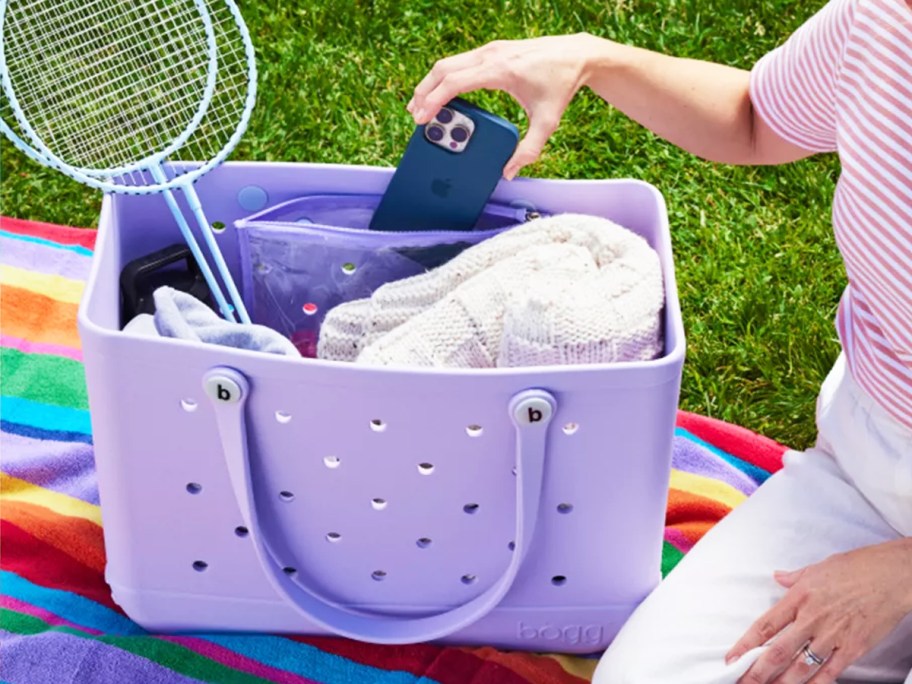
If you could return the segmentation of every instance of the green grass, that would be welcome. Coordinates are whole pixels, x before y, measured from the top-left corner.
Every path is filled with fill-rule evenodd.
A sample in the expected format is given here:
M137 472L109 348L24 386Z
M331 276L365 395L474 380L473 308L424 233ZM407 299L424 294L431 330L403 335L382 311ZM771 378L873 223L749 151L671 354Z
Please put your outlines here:
M845 277L828 222L837 162L830 156L775 169L737 168L707 164L657 139L586 91L571 104L542 161L524 173L555 178L636 177L657 185L667 199L673 232L677 273L688 340L681 407L738 423L798 448L810 445L814 436L814 406L817 389L838 351L832 320ZM412 127L404 108L412 89L435 59L495 39L587 31L623 42L747 68L786 36L823 3L817 0L806 6L784 0L687 0L522 0L443 2L424 0L332 0L244 3L243 10L257 47L261 73L259 101L250 129L233 158L395 165ZM24 159L3 141L1 211L11 216L88 226L97 223L99 196ZM521 124L521 109L503 94L485 93L474 99Z

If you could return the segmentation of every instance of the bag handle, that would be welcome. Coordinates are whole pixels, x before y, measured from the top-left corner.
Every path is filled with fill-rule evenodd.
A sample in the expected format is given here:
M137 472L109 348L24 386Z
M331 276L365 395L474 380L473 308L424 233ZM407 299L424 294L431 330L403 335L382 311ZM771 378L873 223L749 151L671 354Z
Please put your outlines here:
M264 573L278 594L302 616L333 633L363 641L385 644L403 644L439 639L461 630L490 612L507 593L514 581L530 545L538 516L543 479L548 426L556 408L556 399L544 390L526 390L514 396L508 407L516 429L516 511L515 550L503 575L479 596L453 609L438 614L416 617L393 616L354 610L326 600L285 574L273 555L263 527L260 523L251 475L246 430L245 405L250 393L250 385L242 373L228 367L214 367L204 375L203 386L214 407L220 439L234 493L251 540Z

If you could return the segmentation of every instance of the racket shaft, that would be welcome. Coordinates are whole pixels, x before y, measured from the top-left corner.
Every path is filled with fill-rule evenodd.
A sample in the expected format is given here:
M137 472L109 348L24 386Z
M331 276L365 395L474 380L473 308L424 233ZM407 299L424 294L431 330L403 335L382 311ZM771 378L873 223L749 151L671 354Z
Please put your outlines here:
M228 291L229 295L242 323L250 324L251 322L238 289L225 261L205 214L198 196L192 184L187 184L181 186L191 210L195 216L200 230L213 257L217 269Z
M227 301L198 244L171 190L165 190L162 194L177 223L180 230L186 242L198 264L203 275L225 319L232 322L237 321ZM153 166L150 171L157 182L165 182L165 176L161 167Z

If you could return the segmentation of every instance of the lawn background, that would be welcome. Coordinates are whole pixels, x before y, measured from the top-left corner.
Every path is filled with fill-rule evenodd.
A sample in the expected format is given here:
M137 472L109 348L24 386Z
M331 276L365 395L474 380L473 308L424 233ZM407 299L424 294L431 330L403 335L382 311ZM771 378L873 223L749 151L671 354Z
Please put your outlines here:
M523 174L556 178L634 177L656 184L668 202L688 347L680 407L743 425L800 449L813 443L815 392L839 350L832 321L845 278L829 225L830 206L838 165L832 154L780 168L739 168L708 164L664 143L585 90L573 101L540 162ZM241 3L257 49L261 91L249 131L232 158L395 165L413 126L404 109L413 88L435 59L483 44L489 40L586 31L612 39L679 55L711 60L747 69L823 4L821 0L806 4L783 1L678 0L538 0L510 1L350 0ZM101 196L25 159L4 140L0 149L0 211L9 216L83 226L96 226ZM502 93L482 93L472 99L523 126L522 110Z

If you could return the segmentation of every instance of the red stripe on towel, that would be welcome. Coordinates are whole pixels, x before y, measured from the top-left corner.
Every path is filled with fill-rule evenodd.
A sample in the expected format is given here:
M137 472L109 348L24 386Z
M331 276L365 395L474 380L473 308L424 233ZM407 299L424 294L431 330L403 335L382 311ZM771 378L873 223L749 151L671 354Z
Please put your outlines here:
M97 230L75 228L47 223L30 221L2 216L0 216L0 230L33 237L37 237L67 245L79 245L91 250L94 249L97 234Z

